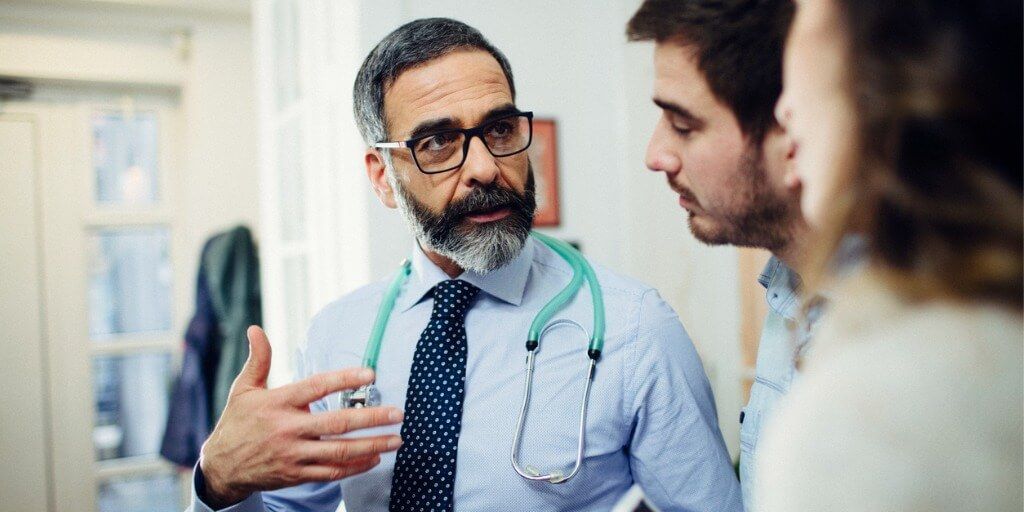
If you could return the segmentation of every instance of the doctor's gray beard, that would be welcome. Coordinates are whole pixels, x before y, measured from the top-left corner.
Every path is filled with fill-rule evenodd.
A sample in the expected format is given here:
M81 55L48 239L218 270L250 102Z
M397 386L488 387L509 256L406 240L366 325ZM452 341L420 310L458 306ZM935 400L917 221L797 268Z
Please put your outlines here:
M388 182L396 192L396 201L411 230L423 248L449 258L463 269L483 274L503 267L513 260L521 251L529 234L536 208L534 173L531 165L528 170L528 176L523 195L495 183L475 189L463 199L450 203L442 213L436 214L410 194L395 177L392 168L387 171ZM468 220L468 216L497 210L506 208L511 212L506 218L479 225Z

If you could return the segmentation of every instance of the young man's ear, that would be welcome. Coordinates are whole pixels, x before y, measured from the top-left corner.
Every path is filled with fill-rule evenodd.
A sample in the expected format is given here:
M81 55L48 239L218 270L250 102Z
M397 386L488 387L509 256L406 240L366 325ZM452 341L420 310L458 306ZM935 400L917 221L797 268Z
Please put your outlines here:
M783 179L783 183L787 190L791 192L799 192L802 186L802 182L800 177L796 170L795 160L796 150L796 144L790 137L786 136L784 168Z
M781 183L788 192L798 192L801 186L801 181L795 170L794 160L796 149L794 141L782 127L776 126L767 133L762 144L762 153L765 157L768 171L776 176L777 183Z
M375 193L383 205L389 208L397 208L393 190L387 178L384 157L380 150L373 148L367 148L364 158L367 174Z

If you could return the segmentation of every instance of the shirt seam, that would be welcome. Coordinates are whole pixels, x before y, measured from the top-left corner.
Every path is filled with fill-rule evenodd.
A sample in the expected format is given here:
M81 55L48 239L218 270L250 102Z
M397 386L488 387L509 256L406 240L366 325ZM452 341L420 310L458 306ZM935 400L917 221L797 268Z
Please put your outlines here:
M759 383L767 387L776 391L781 394L785 394L786 392L781 386L772 381L760 376L755 376L754 383Z
M639 373L639 334L643 316L643 306L645 295L652 290L647 290L641 297L637 307L636 321L632 329L628 344L629 348L629 374L628 384L629 388L627 390L627 379L622 379L623 385L622 392L624 397L634 397L628 402L623 400L622 420L628 420L622 422L631 427L633 421L632 411L636 408L636 398L639 393L636 377Z
M638 352L640 347L639 334L643 319L644 305L649 294L653 292L656 293L655 289L647 289L642 293L637 309L637 320L632 338L633 342L631 344L636 362L631 372L631 374L634 378L642 372L638 372L639 366L639 356ZM663 496L670 496L664 483L658 478L657 474L644 471L650 476L650 480L655 483ZM634 381L634 392L630 395L634 397L633 407L636 405L635 399L639 396L639 391ZM646 466L642 459L638 458L634 458L631 456L640 466ZM634 483L637 483L636 475L632 475ZM632 415L627 415L631 420L628 424L632 424Z

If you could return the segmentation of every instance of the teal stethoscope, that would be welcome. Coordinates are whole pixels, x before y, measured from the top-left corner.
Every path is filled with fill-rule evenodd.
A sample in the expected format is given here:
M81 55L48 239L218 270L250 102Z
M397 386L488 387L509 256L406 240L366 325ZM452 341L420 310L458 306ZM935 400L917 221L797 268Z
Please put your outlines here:
M545 481L556 484L566 482L578 473L581 467L584 453L585 425L590 391L597 362L601 355L604 340L605 322L603 296L600 285L592 268L582 254L566 242L532 231L532 236L543 243L559 255L572 267L573 276L569 283L544 306L532 322L527 338L526 383L511 453L512 466L520 476L533 481ZM587 351L588 367L578 426L578 440L575 464L568 475L556 470L542 475L537 468L527 465L524 469L520 464L518 458L523 429L531 395L536 351L547 328L556 324L548 325L549 320L575 296L582 286L586 279L591 293L594 318L594 327ZM398 295L411 273L411 263L406 260L390 284L381 303L364 353L363 366L376 370L384 331ZM379 390L372 383L342 395L342 406L357 408L380 405L381 401Z

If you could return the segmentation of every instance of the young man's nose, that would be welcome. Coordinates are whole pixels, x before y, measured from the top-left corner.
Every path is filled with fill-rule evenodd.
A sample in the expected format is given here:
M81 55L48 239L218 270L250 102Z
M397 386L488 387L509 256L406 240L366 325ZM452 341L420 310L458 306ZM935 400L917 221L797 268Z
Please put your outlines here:
M657 124L654 132L651 137L645 155L645 163L648 169L652 171L673 173L678 171L680 167L680 159L672 150L671 145L667 139L665 131L664 119Z

